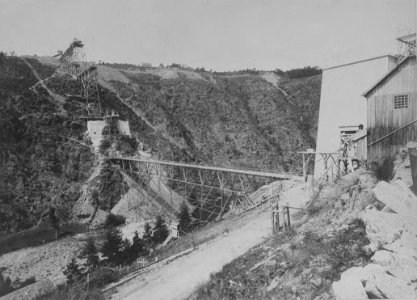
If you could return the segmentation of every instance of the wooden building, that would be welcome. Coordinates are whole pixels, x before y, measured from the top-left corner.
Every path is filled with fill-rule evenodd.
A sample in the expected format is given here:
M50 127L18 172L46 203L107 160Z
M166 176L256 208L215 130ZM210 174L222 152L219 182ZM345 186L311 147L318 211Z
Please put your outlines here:
M355 127L352 134L355 133L359 125L362 124L366 127L367 121L367 107L363 97L362 93L380 78L395 67L397 62L396 57L385 55L331 67L323 70L320 103L317 140L316 153L336 153L340 151L341 145L341 137L342 131L349 131L347 127ZM337 174L337 168L330 170L326 168L321 155L317 155L315 159L314 174L315 178L321 178L325 172L330 177ZM366 159L366 152L363 158L361 155L361 159ZM360 141L365 141L366 138Z
M417 141L417 67L415 55L411 54L404 58L390 71L386 74L362 95L367 98L367 157L369 162L376 162L381 163L388 157L394 157L400 148L405 146L409 141Z

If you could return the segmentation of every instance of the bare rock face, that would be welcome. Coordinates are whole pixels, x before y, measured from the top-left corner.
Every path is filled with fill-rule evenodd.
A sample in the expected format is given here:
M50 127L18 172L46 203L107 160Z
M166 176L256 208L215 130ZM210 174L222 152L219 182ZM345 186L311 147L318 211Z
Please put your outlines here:
M380 293L386 297L383 298L394 299L416 299L417 295L413 287L409 286L404 281L400 279L390 275L387 273L375 273L377 274L372 274L371 278L369 278L366 284L370 284L371 286L375 286Z
M371 261L379 265L384 266L388 266L392 264L395 260L393 253L389 251L385 250L379 250L372 256Z
M370 264L364 267L353 267L342 273L340 282L333 282L333 290L337 299L368 299L368 295L373 298L414 299L417 297L414 287L408 284L403 278L399 278L391 275L387 272L389 269L376 264ZM365 294L366 298L362 298L364 292Z
M393 259L388 266L389 273L405 282L408 286L414 284L414 288L417 281L417 261L415 257L410 256L406 254L395 253L393 256Z
M377 184L373 191L375 196L377 200L383 203L397 213L403 216L417 216L417 198L411 191L408 187L406 183L401 180L397 180L392 184L382 181Z
M339 281L333 282L332 288L336 299L339 300L345 300L358 299L356 300L364 299L368 299L366 292L362 284L359 279L353 277L349 277Z
M404 148L400 149L399 153L396 158L394 162L394 177L392 181L395 181L400 179L405 182L410 187L413 183L411 174L410 169L410 161L408 153L408 146L412 147L414 143L409 143L406 148Z
M362 220L366 223L366 230L367 236L376 250L381 248L385 244L391 243L399 239L404 229L404 223L400 215L397 214L381 212L373 209L366 209L361 215Z

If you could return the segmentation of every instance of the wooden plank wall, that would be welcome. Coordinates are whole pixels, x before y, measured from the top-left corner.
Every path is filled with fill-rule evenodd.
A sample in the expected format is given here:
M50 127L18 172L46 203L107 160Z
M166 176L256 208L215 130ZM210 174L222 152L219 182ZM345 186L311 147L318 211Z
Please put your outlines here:
M358 140L357 139L356 150L356 158L360 160L365 161L367 160L367 138L365 135L364 137Z
M388 78L368 97L367 104L367 111L368 123L367 127L368 133L368 145L399 128L417 119L417 67L415 58L410 58L407 62ZM417 141L417 123L410 126L373 145L368 147L368 161L382 162L387 157L395 156L399 149L405 146L408 141ZM409 94L409 104L408 108L394 109L393 97L399 94Z

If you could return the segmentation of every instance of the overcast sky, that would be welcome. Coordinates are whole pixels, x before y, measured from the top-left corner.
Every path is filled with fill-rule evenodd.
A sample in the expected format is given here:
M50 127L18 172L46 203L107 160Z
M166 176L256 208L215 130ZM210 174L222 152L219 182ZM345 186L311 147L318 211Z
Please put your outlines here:
M390 53L395 54L397 49L395 38L399 29L415 26L415 0L209 0L9 0L0 0L0 50L9 52L13 50L18 54L53 55L58 50L64 50L75 36L84 42L88 59L97 61L134 63L149 62L155 65L177 63L221 71L251 68L271 70L277 68L286 69L311 65L325 67Z

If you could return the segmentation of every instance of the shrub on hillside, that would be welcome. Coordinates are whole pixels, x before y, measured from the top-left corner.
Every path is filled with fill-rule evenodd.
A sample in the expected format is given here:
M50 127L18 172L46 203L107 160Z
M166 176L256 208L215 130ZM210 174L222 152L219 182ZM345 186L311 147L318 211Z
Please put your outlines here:
M297 68L286 71L287 75L292 79L298 78L307 77L320 74L322 73L322 71L318 66L310 67L312 66L308 66L301 68Z
M106 235L106 239L104 243L101 251L105 257L107 257L110 264L118 265L118 264L122 263L123 259L122 255L123 253L124 242L123 240L121 231L118 229L112 229L107 231Z
M36 300L75 300L73 299L82 300L103 300L106 298L101 293L99 288L89 288L87 289L86 285L77 286L67 285L68 286L63 286L51 294L43 296L36 298Z
M169 231L167 225L166 227L165 221L162 216L158 215L156 219L155 225L153 229L152 241L155 243L163 243L168 236L169 235Z
M378 180L389 181L394 178L394 158L390 157L389 157L385 159L381 165L378 165L375 171L375 174Z
M103 138L100 144L99 148L99 152L104 155L109 148L110 148L112 144L112 139L110 137L106 137L104 138Z
M66 267L66 268L63 273L67 278L67 282L70 284L72 284L78 280L82 277L82 274L78 264L75 257L72 257L71 261L70 261Z
M188 207L186 203L184 201L181 205L179 214L178 215L179 227L180 235L182 235L188 232L189 232L190 228L191 219Z
M138 143L136 139L136 138L123 135L119 136L118 136L116 148L116 150L122 153L122 154L131 155L132 155L137 151L138 147Z
M105 226L118 226L126 223L126 219L124 216L120 215L116 215L112 213L111 213L107 215L105 222Z
M140 238L137 231L136 230L133 238L132 241L131 250L130 248L131 255L135 258L140 257L138 256L143 256L148 254L148 250L146 249L146 245L144 240Z
M326 276L333 280L338 280L342 272L352 266L362 266L369 262L372 255L364 250L364 246L369 245L370 242L366 235L366 227L364 223L361 219L355 219L349 223L349 228L338 231L335 236L325 242L324 247L325 252L332 267L330 273Z
M147 221L144 226L144 233L142 237L143 241L144 241L146 246L150 247L150 246L152 243L152 230L151 226Z
M98 252L94 242L94 239L91 237L90 236L87 240L87 242L84 249L83 250L83 254L86 258L86 264L89 269L93 269L96 267L97 267L99 261L98 256Z

